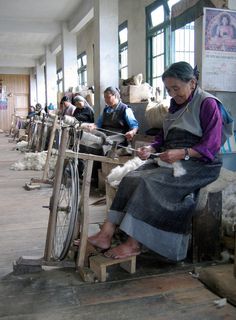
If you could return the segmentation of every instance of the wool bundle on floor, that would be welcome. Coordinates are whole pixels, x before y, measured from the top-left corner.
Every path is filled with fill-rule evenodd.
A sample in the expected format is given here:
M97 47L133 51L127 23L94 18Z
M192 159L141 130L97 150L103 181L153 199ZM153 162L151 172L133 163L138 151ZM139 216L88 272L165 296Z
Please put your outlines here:
M11 165L10 169L13 170L21 171L26 170L32 170L39 171L43 170L46 162L47 155L47 151L41 151L43 152L34 153L28 152L30 153L25 153L24 158ZM52 155L50 158L49 165L49 169L52 170L54 169L56 164L57 158L57 150L53 150L55 151L52 151Z
M16 150L22 151L22 152L26 150L28 146L28 142L26 141L19 141L21 142L17 142L16 146L13 148Z
M222 207L223 205L222 223L222 227L224 235L233 237L234 235L234 229L236 226L236 182L234 182L229 185L223 192Z

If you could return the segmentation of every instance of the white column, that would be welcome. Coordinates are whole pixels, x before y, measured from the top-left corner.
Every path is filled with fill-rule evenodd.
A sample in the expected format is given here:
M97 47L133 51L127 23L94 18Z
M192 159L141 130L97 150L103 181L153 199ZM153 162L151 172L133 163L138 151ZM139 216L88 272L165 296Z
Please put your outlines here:
M63 81L63 91L66 92L71 87L75 88L78 84L77 63L77 52L76 35L68 31L67 25L64 22L62 25L62 59Z
M38 62L36 65L36 80L37 94L36 99L37 97L37 103L40 103L44 109L45 106L46 99L45 92L45 82L44 69L44 65L40 65Z
M47 47L45 51L46 63L46 102L48 106L51 102L56 108L57 104L57 84L56 65L56 56L51 53L48 47Z
M118 87L119 79L119 75L118 70L119 66L118 55L118 0L94 0L95 20L95 37L94 60L94 74L95 96L95 112L96 116L103 110L104 104L103 93L106 87L111 86Z
M35 106L36 102L37 104L37 100L36 83L36 73L35 68L31 68L30 73L30 106Z

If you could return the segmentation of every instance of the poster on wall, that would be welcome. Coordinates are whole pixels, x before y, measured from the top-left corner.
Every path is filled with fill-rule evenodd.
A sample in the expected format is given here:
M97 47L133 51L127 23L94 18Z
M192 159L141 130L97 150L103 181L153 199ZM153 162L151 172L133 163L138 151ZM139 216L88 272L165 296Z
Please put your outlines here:
M220 9L204 8L203 31L203 36L202 79L202 89L210 91L221 91L236 92L236 11Z
M3 84L1 80L0 81L0 110L6 110L7 108L7 99L6 86L4 85Z

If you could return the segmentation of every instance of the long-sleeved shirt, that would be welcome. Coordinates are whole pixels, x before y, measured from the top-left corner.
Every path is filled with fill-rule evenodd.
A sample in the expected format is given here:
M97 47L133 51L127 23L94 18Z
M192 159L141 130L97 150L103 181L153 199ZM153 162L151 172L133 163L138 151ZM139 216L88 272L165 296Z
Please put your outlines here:
M131 108L127 108L125 111L125 120L127 123L131 131L132 128L133 129L138 128L138 121L137 121ZM105 112L111 113L115 111L115 109L119 106L119 103L116 107L116 108L114 108L111 107L106 105L104 109L104 113ZM103 112L99 117L96 124L98 128L101 128L103 123Z
M206 161L213 160L215 156L218 151L218 147L221 143L222 118L221 113L216 100L212 98L206 98L202 103L200 110L200 120L202 131L202 136L200 142L191 148L197 151L202 155L201 160ZM150 145L157 150L163 145L164 139L164 132L162 131L155 137L155 141ZM180 107L175 103L172 98L171 104L169 110L170 113L175 113Z

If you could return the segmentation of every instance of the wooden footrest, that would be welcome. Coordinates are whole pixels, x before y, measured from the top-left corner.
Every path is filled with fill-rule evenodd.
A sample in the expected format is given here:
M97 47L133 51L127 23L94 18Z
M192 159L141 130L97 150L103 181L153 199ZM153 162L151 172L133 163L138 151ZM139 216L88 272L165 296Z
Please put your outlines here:
M90 264L90 268L96 275L99 281L104 282L106 281L107 273L107 267L113 265L118 264L124 269L130 273L132 274L136 272L136 256L132 256L124 259L117 259L107 258L103 256L99 255L95 256L91 256L89 260Z

